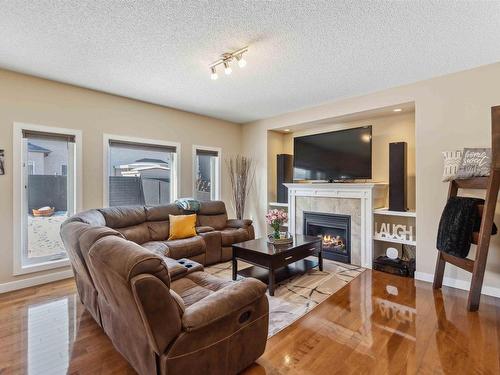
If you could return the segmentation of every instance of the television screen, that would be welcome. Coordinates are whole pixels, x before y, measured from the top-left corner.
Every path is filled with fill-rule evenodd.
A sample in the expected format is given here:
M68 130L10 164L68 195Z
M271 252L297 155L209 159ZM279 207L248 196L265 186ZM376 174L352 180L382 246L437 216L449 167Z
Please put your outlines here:
M371 155L372 145L372 126L362 127L298 137L294 138L294 180L329 180L327 181L362 179L371 179L372 175Z

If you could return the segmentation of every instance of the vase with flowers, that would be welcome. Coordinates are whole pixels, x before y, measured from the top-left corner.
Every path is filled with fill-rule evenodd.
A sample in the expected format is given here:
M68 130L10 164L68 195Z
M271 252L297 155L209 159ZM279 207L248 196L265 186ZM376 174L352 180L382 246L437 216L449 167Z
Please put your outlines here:
M266 223L270 225L273 229L273 231L272 238L275 239L279 240L281 237L280 231L280 227L288 220L288 214L283 210L277 209L273 209L268 211L266 215Z

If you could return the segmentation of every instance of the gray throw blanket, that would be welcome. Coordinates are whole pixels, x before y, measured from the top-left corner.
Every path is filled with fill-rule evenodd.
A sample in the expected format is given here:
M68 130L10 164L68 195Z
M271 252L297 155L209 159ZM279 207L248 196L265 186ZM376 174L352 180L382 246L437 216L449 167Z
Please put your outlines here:
M437 248L442 251L454 256L462 258L466 258L469 252L472 241L472 236L474 231L479 231L481 222L481 218L478 212L478 205L484 204L484 200L479 198L459 197L450 197L443 211L439 225L437 240ZM493 225L492 235L497 233L497 227Z
M200 208L200 202L197 200L190 198L181 198L177 200L176 199L175 203L178 207L186 211L194 212L198 212Z

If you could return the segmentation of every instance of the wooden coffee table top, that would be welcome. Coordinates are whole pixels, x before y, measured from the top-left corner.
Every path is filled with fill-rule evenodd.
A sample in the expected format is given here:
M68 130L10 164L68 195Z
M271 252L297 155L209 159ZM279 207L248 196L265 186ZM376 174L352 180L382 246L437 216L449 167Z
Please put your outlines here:
M252 252L258 253L262 255L267 255L271 256L279 254L282 254L287 251L302 246L316 243L322 240L321 238L313 236L299 235L295 235L293 238L293 243L286 245L275 245L268 243L267 238L260 238L252 240L239 243L233 244L233 247L246 250Z

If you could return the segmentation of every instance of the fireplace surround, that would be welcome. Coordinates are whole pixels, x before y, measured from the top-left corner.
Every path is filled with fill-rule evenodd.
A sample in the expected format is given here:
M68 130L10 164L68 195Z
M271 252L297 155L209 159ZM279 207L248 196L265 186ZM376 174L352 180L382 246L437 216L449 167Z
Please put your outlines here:
M351 264L367 268L372 268L373 252L373 209L383 207L386 201L387 193L387 184L383 183L285 183L289 193L288 210L289 214L288 229L293 234L304 234L303 213L306 212L326 213L342 215L350 215L351 219L350 230L351 230L350 255Z

